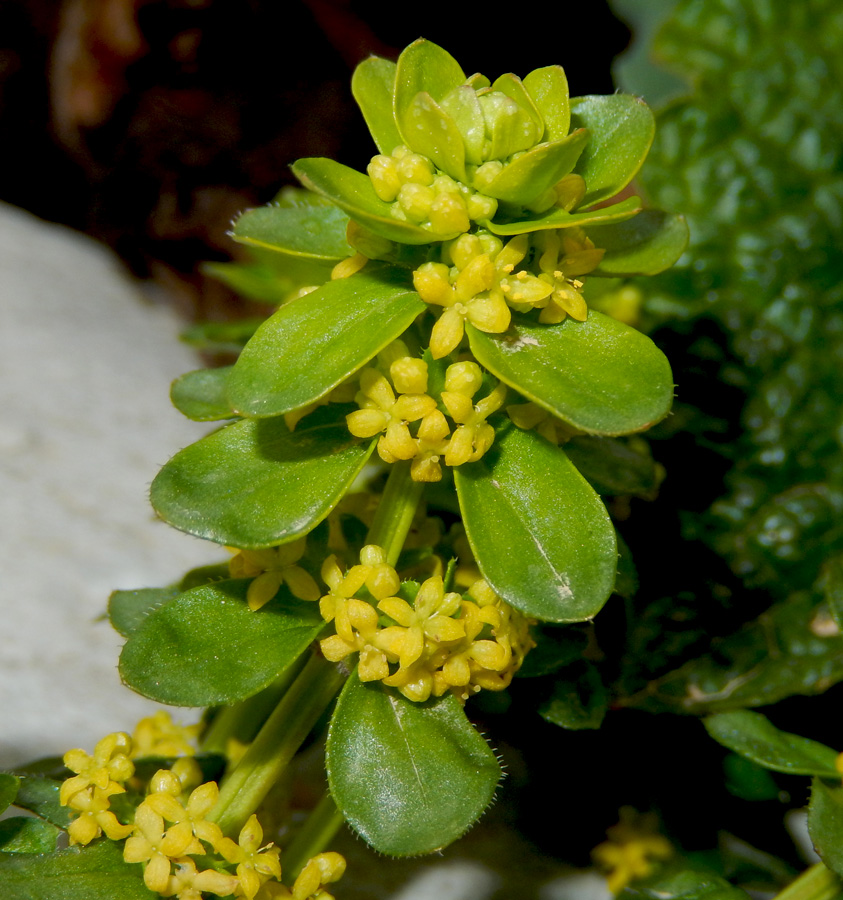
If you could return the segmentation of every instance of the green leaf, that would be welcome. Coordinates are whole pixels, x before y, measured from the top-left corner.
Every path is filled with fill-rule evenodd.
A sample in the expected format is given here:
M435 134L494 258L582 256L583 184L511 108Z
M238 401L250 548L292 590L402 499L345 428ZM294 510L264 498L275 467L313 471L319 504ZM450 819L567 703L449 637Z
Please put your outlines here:
M233 322L206 322L195 325L182 332L180 336L182 341L200 350L207 352L238 354L263 321L262 317L243 319Z
M595 437L588 434L574 437L564 445L565 453L581 473L600 494L652 496L661 481L662 470L653 460L649 446L645 440L639 437L633 437L629 439Z
M768 770L735 753L728 753L723 761L724 785L729 793L743 800L754 801L776 800L780 794L779 786Z
M465 82L465 75L458 63L446 50L429 41L420 38L403 50L398 59L395 78L395 89L394 106L395 122L405 144L412 149L417 149L413 141L414 133L406 130L405 126L408 121L408 111L417 94L426 91L437 103L455 88Z
M608 694L596 666L584 661L556 677L551 695L539 708L539 713L547 721L568 730L599 729L602 723L608 708Z
M654 138L655 126L653 114L643 101L630 95L617 94L613 95L597 95L575 98L571 101L572 127L589 129L591 139L575 170L586 180L587 192L581 205L588 206L614 196L630 182L643 164Z
M571 172L588 139L588 133L584 130L579 130L564 138L552 143L539 144L505 166L490 183L482 187L482 193L506 202L526 205L553 186L563 177Z
M597 269L591 274L612 277L623 277L635 275L652 275L663 271L673 265L685 250L689 239L689 231L684 217L669 214L656 210L645 209L633 218L624 222L589 227L587 233L596 246L607 250Z
M324 397L405 331L426 306L406 282L404 273L393 267L373 266L371 270L347 278L329 282L319 289L296 299L283 306L259 328L238 359L228 379L228 397L232 407L245 416L265 417L274 416L303 407Z
M28 810L40 818L65 830L74 816L69 808L61 805L59 799L61 782L51 778L38 775L21 774L19 791L15 803L17 807Z
M642 693L628 700L627 704L655 711L669 710L693 714L710 713L771 704L791 695L821 693L843 679L843 636L828 629L825 610L809 592L797 592L785 601L775 604L766 612L734 633L713 641L711 652L692 660L650 683ZM776 647L776 653L770 653L770 647Z
M395 123L393 111L395 86L396 64L390 60L372 56L360 63L353 73L351 84L352 93L360 108L370 132L381 154L390 155L394 149L403 143Z
M232 411L227 398L227 382L233 367L227 366L216 368L195 370L184 374L171 384L170 397L173 404L185 417L195 421L214 421L233 418L236 414Z
M122 846L116 842L104 840L80 849L74 848L48 854L0 854L0 879L4 887L3 900L116 900L155 900L159 895L148 890L143 882L141 865L128 865L122 859Z
M440 169L456 180L463 183L467 181L465 167L465 149L462 137L456 123L427 92L421 92L412 99L404 113L405 118L400 123L402 133L412 137L412 147L415 152L427 157Z
M307 158L298 160L292 167L293 172L304 185L333 201L336 205L347 212L349 216L375 233L390 240L408 244L424 244L456 237L458 233L434 236L417 225L392 217L392 204L382 201L377 195L369 177L332 160L324 158Z
M441 109L451 118L458 128L463 145L466 162L475 165L480 165L484 160L484 147L486 140L486 127L483 112L474 89L468 85L461 85L444 97L440 104Z
M543 119L545 128L543 141L557 141L568 135L570 124L569 94L567 78L561 66L556 65L533 70L523 80L524 86L532 98Z
M827 784L818 778L812 780L811 796L808 811L808 829L814 847L825 865L843 879L843 788L838 783L834 785Z
M108 603L108 617L115 630L123 636L128 637L151 612L168 603L180 595L181 591L176 587L166 587L164 588L147 588L132 590L116 590L110 595Z
M329 731L326 756L330 792L349 824L377 851L397 857L431 853L451 843L467 831L490 804L501 775L496 756L466 718L460 703L451 695L417 704L378 684L361 684L355 671L349 679L338 700Z
M164 520L178 529L221 544L256 549L288 542L307 533L328 515L352 484L370 455L374 442L359 442L349 434L343 418L337 422L335 409L318 410L292 433L281 419L240 421L215 432L181 451L166 464L153 482L150 496L153 507Z
M47 822L29 817L18 816L4 819L0 823L0 854L7 853L41 854L53 852L56 847L56 840L59 834L59 829Z
M539 325L523 316L514 315L510 329L502 335L485 334L467 323L466 327L472 351L479 363L507 384L575 428L588 433L611 436L644 430L669 414L673 396L673 378L667 359L648 337L620 322L591 310L585 323L568 318L559 325Z
M599 611L612 591L617 565L617 549L614 529L603 503L562 451L534 433L506 426L481 460L455 469L454 476L467 536L484 578L508 603L530 616L549 622L574 622L589 619Z
M10 806L15 799L19 786L19 780L17 776L7 773L0 773L0 812L2 812Z
M256 612L249 610L245 598L251 579L235 579L195 588L183 594L178 600L150 613L130 635L121 653L119 668L122 679L137 692L159 702L179 706L200 707L235 702L251 696L266 687L300 656L325 626L316 604L296 600L283 585L276 598Z
M838 779L842 776L835 766L837 753L825 745L801 736L780 731L762 714L745 710L736 710L717 714L704 718L703 723L710 736L725 747L770 770L797 775L813 775Z
M265 206L245 211L234 223L231 235L238 243L280 252L289 255L328 262L335 262L350 256L354 252L345 239L349 217L336 206L321 204L315 205L301 205L289 207Z
M538 214L530 214L526 217L520 212L516 215L507 215L506 210L500 210L496 216L495 221L484 220L481 224L494 233L503 236L515 235L540 230L564 228L578 226L590 227L599 224L623 221L637 215L642 207L640 197L633 196L613 205L589 211L572 213L557 207L552 207L545 212Z
M647 897L656 900L749 900L749 895L741 889L735 887L723 878L709 871L700 871L692 869L684 869L677 872L675 869L663 875L627 886L618 896L618 900L642 900Z

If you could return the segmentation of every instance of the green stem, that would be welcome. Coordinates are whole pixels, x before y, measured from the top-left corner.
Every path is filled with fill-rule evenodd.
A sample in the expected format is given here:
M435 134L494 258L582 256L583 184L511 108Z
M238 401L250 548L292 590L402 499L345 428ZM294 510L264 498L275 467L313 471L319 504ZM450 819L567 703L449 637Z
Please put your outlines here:
M218 823L225 834L235 837L278 779L323 712L328 706L343 683L345 676L332 664L319 655L314 653L267 720L239 763L221 784L219 800L208 818Z
M310 858L323 851L333 838L344 821L343 815L337 808L332 796L327 792L308 817L302 828L291 843L284 851L282 860L284 880L288 885L292 883L302 870Z
M221 709L206 731L201 743L202 752L223 754L227 752L229 739L233 738L245 744L250 743L273 710L300 673L308 657L304 653L272 684L257 694L231 706Z
M774 900L840 900L843 896L843 883L840 878L822 863L818 863L805 871L775 897Z
M412 481L409 462L397 462L392 465L388 479L371 527L366 539L368 544L375 544L385 549L388 563L395 566L410 528L425 487L424 482Z

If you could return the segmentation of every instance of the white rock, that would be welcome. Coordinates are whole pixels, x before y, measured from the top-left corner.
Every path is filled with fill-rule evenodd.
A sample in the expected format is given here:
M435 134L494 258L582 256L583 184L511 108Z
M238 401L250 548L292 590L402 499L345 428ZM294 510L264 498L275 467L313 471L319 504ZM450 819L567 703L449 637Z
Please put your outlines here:
M225 558L215 546L179 533L156 520L147 500L148 486L162 462L208 430L181 417L171 406L167 394L172 378L201 364L191 350L177 341L180 324L170 310L150 304L108 249L75 232L40 221L22 211L0 204L0 384L2 388L2 417L0 421L0 507L4 532L0 552L0 767L79 746L90 750L97 739L112 730L126 730L156 706L121 686L116 666L122 640L101 617L111 589L164 585L177 579L186 569ZM176 718L194 722L197 713L187 709Z

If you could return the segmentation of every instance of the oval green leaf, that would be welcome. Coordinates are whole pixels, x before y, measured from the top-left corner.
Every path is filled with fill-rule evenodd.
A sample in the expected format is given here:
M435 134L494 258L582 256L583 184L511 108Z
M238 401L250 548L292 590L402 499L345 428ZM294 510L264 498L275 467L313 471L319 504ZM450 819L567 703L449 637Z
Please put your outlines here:
M641 208L641 201L639 197L633 196L613 205L589 211L572 213L554 206L542 214L531 214L526 218L522 216L514 217L507 216L505 212L499 212L495 221L485 220L481 223L494 233L502 236L515 235L534 231L579 226L588 227L592 225L624 221L638 214Z
M573 169L588 140L588 133L581 129L556 142L539 144L504 167L490 184L482 188L482 193L506 202L527 204L549 189Z
M0 853L16 853L39 854L49 853L55 850L59 829L47 822L30 817L16 816L0 820Z
M587 233L597 247L605 248L606 252L599 266L592 274L610 277L622 277L658 274L673 265L685 250L689 239L688 227L684 217L646 208L633 218L623 222L589 227Z
M547 326L535 324L522 316L513 316L513 324L504 335L487 335L466 324L471 348L478 362L511 387L579 430L593 434L613 436L644 430L662 419L669 413L673 396L673 379L668 360L648 337L625 324L590 310L586 322L578 322L569 318L560 324Z
M360 108L370 132L380 152L388 155L403 142L395 124L393 111L396 69L396 64L390 60L372 56L360 63L353 73L351 84L352 93Z
M123 860L122 844L104 840L82 848L71 848L48 854L18 854L0 855L0 877L4 890L4 900L126 900L155 900L161 896L146 889L143 880L143 871L140 864L127 865Z
M302 407L321 399L405 331L426 306L407 283L405 273L397 268L373 264L371 270L347 278L329 282L317 290L289 302L263 323L243 350L228 378L228 398L233 408L243 415L253 417L276 416Z
M426 244L434 241L450 239L458 235L433 236L423 229L409 222L402 221L392 216L392 205L381 200L376 193L369 177L332 160L324 158L308 158L298 160L292 167L294 174L306 186L331 200L351 217L377 234L390 240L408 244Z
M234 223L231 235L237 242L298 257L328 262L338 261L352 255L353 251L346 241L348 216L336 206L321 204L280 207L271 205L245 211Z
M331 409L317 411L291 433L282 420L244 420L228 426L182 450L166 464L151 485L151 502L160 517L182 531L222 544L255 549L287 542L307 533L328 515L354 481L371 453L374 442L360 443L349 434L344 420L328 419L337 413Z
M38 775L27 775L19 775L20 783L18 794L15 800L15 806L31 811L37 816L65 830L76 814L67 807L60 804L60 782L51 778ZM56 761L61 765L61 759Z
M420 38L404 49L398 58L395 79L394 112L395 122L405 144L415 150L411 137L405 130L405 123L410 105L418 93L426 92L438 103L452 90L465 82L466 77L458 62L446 51L435 43Z
M711 737L725 747L767 769L774 771L797 775L810 775L839 779L841 774L835 765L838 753L825 745L798 735L780 731L762 714L746 710L734 710L713 715L703 719L703 724Z
M465 149L462 137L456 123L427 92L421 92L412 99L405 112L405 119L401 124L402 132L412 138L412 147L415 152L427 157L440 169L456 180L464 183L467 179L465 169Z
M815 778L812 783L811 794L808 812L808 829L814 847L825 865L843 879L843 789L837 784L833 786Z
M603 503L560 448L554 446L536 434L505 426L486 455L480 461L455 468L454 477L467 536L484 578L508 603L530 616L549 622L575 622L590 619L599 611L613 590L617 566L617 548L615 532Z
M634 438L630 441L586 435L577 435L565 444L565 453L598 493L608 495L625 495L652 496L661 481L661 471L653 459L648 444L642 440Z
M119 671L124 682L135 691L156 701L176 706L199 707L231 703L250 697L270 684L305 651L324 626L317 604L296 600L283 585L275 599L254 613L246 603L246 592L252 579L235 579L203 586L184 593L177 601L153 611L130 635L120 656Z
M614 196L630 182L644 162L655 135L655 120L648 106L641 100L631 95L616 94L587 96L571 99L571 127L576 128L583 127L589 129L592 138L574 170L586 180L587 192L581 206L588 206Z
M148 588L132 590L115 590L109 597L107 612L110 622L117 632L125 637L132 633L151 612L178 597L181 592L178 587L167 587L163 588Z
M467 719L459 702L451 694L423 703L414 703L378 683L362 684L354 672L338 698L327 741L326 762L331 794L350 825L377 851L393 856L408 856L434 852L456 840L470 828L491 802L502 773L495 755Z
M233 366L225 366L217 368L194 370L179 377L171 384L170 397L173 404L185 417L195 421L215 421L232 418L236 415L229 405L227 395L227 384Z
M19 786L19 780L17 776L7 773L0 773L0 813L6 810L12 803L15 799Z
M568 134L570 126L570 115L569 92L567 78L561 66L556 65L533 70L523 80L523 84L533 100L543 119L545 128L543 140L548 141L560 140Z

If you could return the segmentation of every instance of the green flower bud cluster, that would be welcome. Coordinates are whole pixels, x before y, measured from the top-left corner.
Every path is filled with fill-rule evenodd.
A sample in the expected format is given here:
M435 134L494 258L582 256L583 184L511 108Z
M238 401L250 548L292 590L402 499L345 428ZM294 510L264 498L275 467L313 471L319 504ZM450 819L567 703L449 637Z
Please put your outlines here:
M467 232L472 222L494 217L498 204L496 200L473 191L467 186L436 170L429 159L401 145L392 152L391 156L377 155L372 159L367 169L376 193L381 200L392 203L391 213L396 219L413 223L430 232L432 238Z

